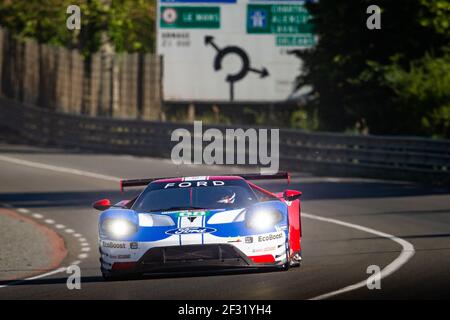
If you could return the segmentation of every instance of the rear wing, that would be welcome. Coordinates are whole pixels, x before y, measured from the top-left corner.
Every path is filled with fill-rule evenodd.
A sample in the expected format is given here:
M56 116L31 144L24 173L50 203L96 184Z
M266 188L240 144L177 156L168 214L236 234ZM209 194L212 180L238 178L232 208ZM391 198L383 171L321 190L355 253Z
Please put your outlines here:
M269 175L257 174L235 174L219 175L222 176L235 176L240 177L246 180L279 180L286 179L289 186L291 178L289 172L280 172L278 173ZM168 179L175 179L180 177L165 177L163 178L149 178L143 179L125 180L121 180L120 185L120 189L122 192L125 188L134 187L139 187L146 186L152 182L157 180Z

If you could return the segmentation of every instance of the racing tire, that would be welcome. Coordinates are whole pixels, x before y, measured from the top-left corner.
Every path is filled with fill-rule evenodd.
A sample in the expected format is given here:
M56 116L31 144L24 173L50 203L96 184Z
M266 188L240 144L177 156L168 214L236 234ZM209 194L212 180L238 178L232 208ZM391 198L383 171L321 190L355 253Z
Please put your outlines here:
M284 263L281 268L281 271L287 271L289 270L291 266L290 267L290 262L286 262L288 263Z
M111 275L104 273L102 273L102 277L104 281L109 281L113 280L114 276L113 278Z
M118 277L114 275L109 272L105 272L102 268L101 271L102 277L104 281L112 281L118 279Z

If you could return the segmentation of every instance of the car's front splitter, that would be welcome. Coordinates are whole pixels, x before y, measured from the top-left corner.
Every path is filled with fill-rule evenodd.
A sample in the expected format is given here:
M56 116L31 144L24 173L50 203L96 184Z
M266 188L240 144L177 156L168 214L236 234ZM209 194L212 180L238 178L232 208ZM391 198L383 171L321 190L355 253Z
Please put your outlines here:
M261 258L256 260L250 258L232 244L208 244L206 245L190 245L180 246L158 247L152 248L146 252L140 260L136 262L117 262L112 265L110 270L105 269L101 270L105 273L117 275L134 274L150 274L172 272L194 272L203 271L226 270L273 268L283 267L284 264L270 260L264 260L264 256L258 256Z

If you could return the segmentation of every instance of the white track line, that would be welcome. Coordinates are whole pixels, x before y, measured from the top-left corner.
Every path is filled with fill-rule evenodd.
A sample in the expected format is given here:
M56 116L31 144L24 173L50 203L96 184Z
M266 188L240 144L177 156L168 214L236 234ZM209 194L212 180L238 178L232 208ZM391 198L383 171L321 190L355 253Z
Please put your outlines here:
M335 224L358 230L391 240L399 244L402 248L400 255L383 269L379 272L375 273L365 280L328 293L323 294L310 299L313 300L320 300L327 299L334 296L365 287L375 279L382 279L392 274L398 270L411 259L415 252L414 246L409 242L396 236L373 229L358 225L338 220L305 213L302 213L302 217Z
M67 173L87 177L116 182L120 182L121 180L120 178L101 174L94 173L86 171L75 169L45 164L37 162L24 160L5 156L0 156L0 160L11 163L30 167L35 168L49 170L62 173Z
M302 213L302 217L308 218L324 222L332 223L369 233L392 240L402 246L402 251L398 257L378 273L374 274L365 280L331 292L312 298L314 300L326 299L340 294L361 288L366 286L366 284L376 277L384 278L390 275L402 267L415 253L414 246L406 240L397 237L377 230L354 224L342 221L304 213ZM4 156L0 156L0 161L3 161L26 166L36 168L71 174L104 180L119 182L122 178L99 174L81 170L51 165ZM85 259L88 255L84 253L79 255L79 259ZM50 274L46 274L38 277L43 277Z
M44 277L59 273L64 272L67 270L67 267L62 267L55 270L48 272L44 274L43 274L28 278L25 279L26 281L39 279Z
M36 280L42 278L59 273L64 272L67 270L67 267L63 267L59 268L49 272L35 276L21 280L14 281L5 285L0 285L0 288L3 288L16 285L27 281Z

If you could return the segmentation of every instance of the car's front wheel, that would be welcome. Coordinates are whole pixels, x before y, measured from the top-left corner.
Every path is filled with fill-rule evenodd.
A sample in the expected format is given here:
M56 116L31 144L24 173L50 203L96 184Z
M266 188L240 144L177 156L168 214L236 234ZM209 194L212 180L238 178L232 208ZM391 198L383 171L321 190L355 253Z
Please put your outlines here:
M106 269L101 268L100 269L102 276L103 280L106 281L110 281L115 279L117 277L115 276L109 271L104 270Z

